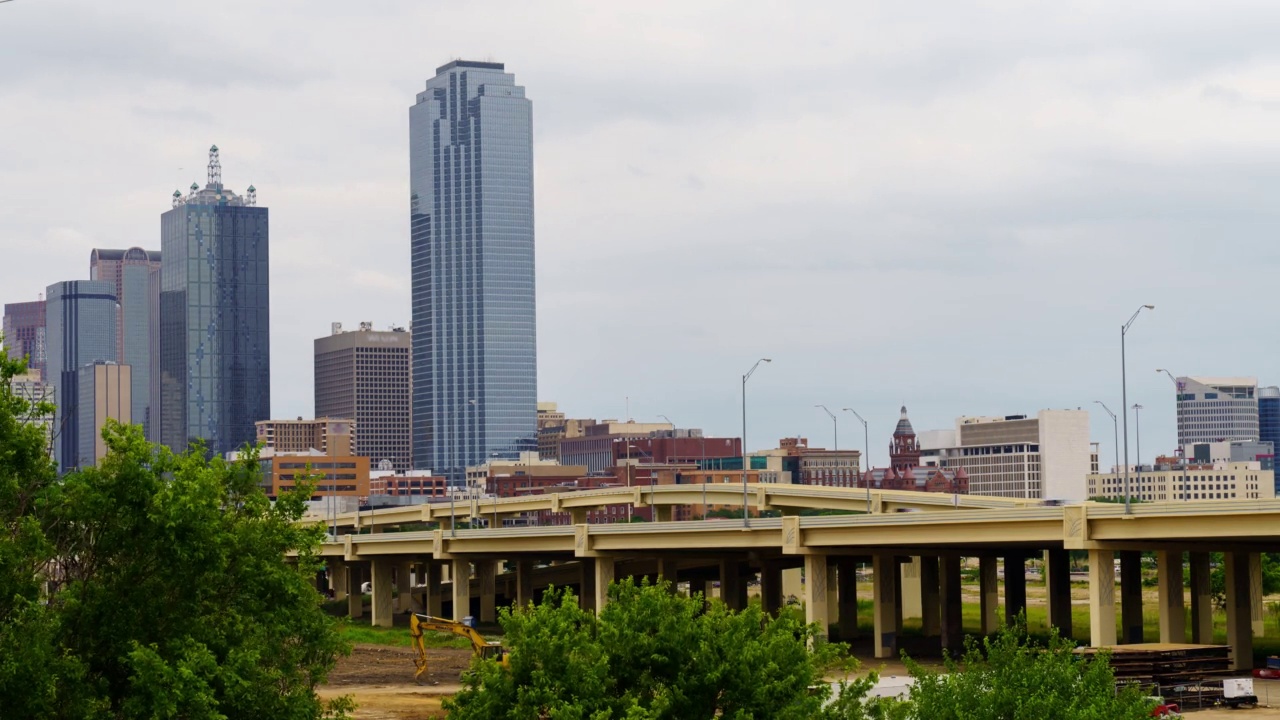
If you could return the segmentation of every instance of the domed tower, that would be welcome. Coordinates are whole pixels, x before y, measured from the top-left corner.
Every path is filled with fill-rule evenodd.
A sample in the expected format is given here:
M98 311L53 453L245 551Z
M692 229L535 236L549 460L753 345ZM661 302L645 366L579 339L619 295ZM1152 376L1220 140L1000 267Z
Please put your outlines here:
M902 472L909 468L918 467L921 455L920 447L913 428L908 418L907 409L903 406L900 412L900 417L893 435L890 451L891 467L898 472Z

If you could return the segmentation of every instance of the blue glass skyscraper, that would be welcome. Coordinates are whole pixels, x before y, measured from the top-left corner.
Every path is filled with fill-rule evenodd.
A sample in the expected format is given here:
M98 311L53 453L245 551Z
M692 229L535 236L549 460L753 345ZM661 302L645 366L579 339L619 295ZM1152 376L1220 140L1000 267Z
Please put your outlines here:
M531 103L501 63L457 61L441 66L410 109L411 234L413 350L413 446L415 466L460 479L467 465L536 449L536 341Z
M83 366L100 362L117 363L117 299L114 285L104 281L64 281L48 286L46 290L46 351L47 384L53 385L56 410L54 429L54 458L64 472L78 467L80 440L79 410L77 404L80 395L78 387L79 371Z
M270 419L269 252L267 207L256 207L256 191L251 185L243 198L223 186L217 146L210 151L208 184L201 190L194 182L187 197L175 190L172 209L161 215L162 240L159 297L159 402L153 404L153 417L158 406L159 441L176 451L185 450L192 441L203 440L209 451L222 454L256 441L255 421Z

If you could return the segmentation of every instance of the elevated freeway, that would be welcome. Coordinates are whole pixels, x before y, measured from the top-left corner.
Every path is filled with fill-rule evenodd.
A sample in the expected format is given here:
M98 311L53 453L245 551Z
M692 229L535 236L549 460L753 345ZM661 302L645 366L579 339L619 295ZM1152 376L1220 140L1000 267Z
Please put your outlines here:
M783 602L782 573L803 567L802 594L807 617L848 640L857 629L856 564L871 565L873 643L877 657L895 656L904 610L921 617L925 635L938 637L943 647L958 648L962 645L960 584L961 558L978 558L982 631L993 631L1001 620L1025 608L1027 559L1043 558L1050 623L1071 632L1070 550L1088 552L1090 637L1095 647L1142 640L1141 552L1156 552L1161 642L1212 643L1209 552L1225 552L1228 639L1240 668L1251 662L1252 636L1261 629L1261 552L1280 550L1280 500L1136 504L1128 514L1122 505L1094 503L1044 507L1030 501L920 493L872 493L870 514L865 490L780 486L749 486L747 499L754 508L782 510L783 517L673 522L562 525L461 529L452 523L493 514L493 508L445 504L339 516L340 534L321 548L331 563L334 588L341 593L370 576L373 623L390 625L392 612L407 607L407 592L397 608L392 600L392 578L418 584L430 611L440 613L448 602L455 617L474 614L491 621L500 602L526 603L545 584L574 585L587 606L600 607L607 601L607 584L617 577L648 575L688 586L690 592L715 592L732 607L745 604L748 584L758 583L765 610L776 611ZM620 503L666 508L701 503L703 486L660 486L653 488L622 488L496 501L498 518L539 509L585 513L585 509ZM708 504L742 504L742 486L707 486ZM866 514L801 516L805 508L854 510ZM1191 623L1187 624L1183 565L1189 565ZM424 521L442 525L434 530L396 531ZM349 595L353 615L361 612L358 595Z

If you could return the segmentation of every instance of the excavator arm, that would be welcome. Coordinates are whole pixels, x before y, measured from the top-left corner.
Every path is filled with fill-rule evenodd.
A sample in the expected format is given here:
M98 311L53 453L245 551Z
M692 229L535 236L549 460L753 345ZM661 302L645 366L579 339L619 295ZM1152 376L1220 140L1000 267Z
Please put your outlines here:
M415 680L420 682L428 670L427 654L424 639L424 632L429 631L443 632L467 638L471 643L474 656L482 658L492 658L499 661L504 667L508 665L507 652L500 643L487 641L476 629L462 622L439 618L413 612L410 619L410 629L416 664Z

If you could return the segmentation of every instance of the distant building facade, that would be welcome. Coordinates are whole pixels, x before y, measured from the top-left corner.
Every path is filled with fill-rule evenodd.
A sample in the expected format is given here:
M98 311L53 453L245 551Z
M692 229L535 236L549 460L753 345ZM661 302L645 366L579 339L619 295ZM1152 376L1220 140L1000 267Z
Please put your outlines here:
M922 445L909 419L906 406L902 406L889 448L890 463L888 468L868 468L858 480L857 487L883 490L933 492L956 494L966 494L970 491L968 475L963 468L944 468L937 464L930 466L922 465ZM934 437L944 437L950 439L950 435L940 435L936 431L929 433Z
M371 322L361 322L358 330L344 331L341 323L333 323L331 335L314 340L314 408L317 416L353 419L358 430L353 453L370 458L374 465L388 459L396 472L412 469L412 335L402 329L387 331L374 330Z
M80 468L93 467L106 456L107 449L102 433L107 421L113 420L125 425L134 424L132 394L133 387L131 366L113 363L97 362L79 367L77 384L78 442L76 466Z
M176 451L184 451L192 441L203 440L209 451L221 455L255 441L255 421L270 418L270 333L268 208L257 206L256 191L251 185L243 197L223 186L217 146L210 151L208 184L202 189L193 184L187 196L175 191L172 208L161 216L161 246L159 354L160 372L159 441Z
M787 471L791 483L832 487L856 487L860 476L861 450L832 450L810 447L806 437L781 438L778 450L769 451L765 454L782 457L781 467ZM737 439L733 439L735 446L741 448ZM733 454L741 455L740 451Z
M652 423L620 422L613 420L605 420L599 423L585 427L583 437L561 439L560 444L560 462L565 465L585 465L590 473L604 473L615 465L618 457L626 458L632 456L626 448L635 441L649 438L652 433L673 430L671 423Z
M117 362L116 301L114 285L101 281L64 281L49 286L46 290L47 305L46 318L46 360L48 384L52 384L59 402L56 410L54 428L55 445L54 458L63 473L79 466L82 432L92 438L93 428L81 428L78 403L82 396L79 390L80 368L96 363Z
M314 484L312 495L313 500L328 496L366 498L370 491L370 468L368 458L354 456L324 455L316 451L290 453L286 452L263 451L260 458L263 472L263 483L269 495L274 498L294 488L300 478L309 476Z
M1259 424L1259 440L1263 442L1270 442L1273 448L1280 448L1280 387L1272 386L1258 388Z
M414 466L431 469L460 483L467 468L496 454L507 457L537 449L537 393L533 176L531 103L501 63L456 60L438 68L409 111L412 293Z
M371 471L369 498L386 497L394 497L418 499L425 502L433 499L448 498L449 488L445 477L434 475L428 470L399 471L386 469Z
M46 301L42 299L36 301L5 304L2 324L3 340L9 358L15 360L27 357L27 367L39 371L43 376L46 370Z
M1129 475L1130 497L1135 500L1152 502L1253 499L1271 499L1276 497L1274 470L1262 468L1259 462L1200 463L1191 461L1184 465L1173 458L1162 458L1154 465L1132 470ZM1124 499L1124 475L1115 472L1090 474L1087 478L1089 498Z
M110 282L114 287L117 300L116 345L118 362L131 367L131 416L134 423L141 424L148 437L153 437L150 429L151 403L151 372L153 336L153 316L158 316L158 297L151 293L151 276L161 269L160 252L135 247L127 249L93 249L90 258L90 280Z
M278 453L316 452L328 456L348 456L356 454L353 450L358 443L356 428L350 420L324 417L312 420L268 420L255 423L257 441Z
M1178 445L1197 443L1242 440L1258 440L1260 436L1258 389L1256 377L1187 377L1177 377L1177 409Z
M33 404L47 403L56 406L57 400L54 386L45 383L39 370L29 369L27 373L14 376L10 381L11 389L15 397ZM28 414L27 421L38 425L43 428L46 440L46 446L52 447L54 420L54 413L51 411L47 413L33 412Z

